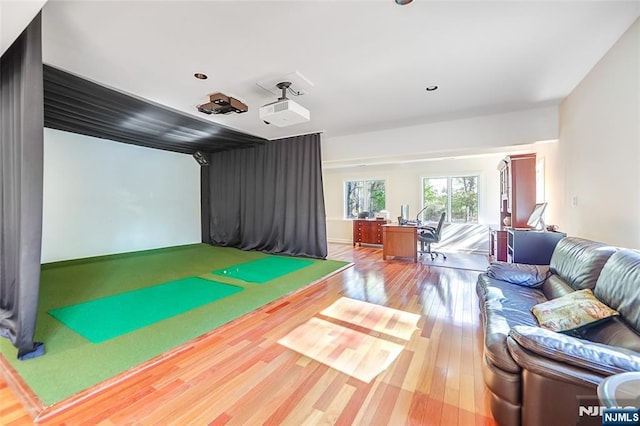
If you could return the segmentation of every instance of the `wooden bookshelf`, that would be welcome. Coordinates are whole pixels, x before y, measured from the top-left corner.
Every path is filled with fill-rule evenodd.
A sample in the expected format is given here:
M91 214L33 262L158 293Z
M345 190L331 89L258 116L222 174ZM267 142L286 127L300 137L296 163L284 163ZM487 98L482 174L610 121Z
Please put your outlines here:
M498 167L500 174L500 222L501 230L505 228L504 221L505 217L511 217L511 223L508 227L519 228L525 228L529 217L532 212L536 202L536 153L530 154L513 155L505 157L500 163Z

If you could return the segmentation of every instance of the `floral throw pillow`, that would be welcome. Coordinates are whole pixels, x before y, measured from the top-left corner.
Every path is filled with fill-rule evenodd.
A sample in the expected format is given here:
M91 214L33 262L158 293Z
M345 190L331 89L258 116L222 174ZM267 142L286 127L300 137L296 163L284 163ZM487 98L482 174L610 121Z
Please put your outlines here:
M538 322L541 327L553 331L570 334L574 334L620 313L601 302L595 297L590 289L583 289L536 305L532 307L532 311Z

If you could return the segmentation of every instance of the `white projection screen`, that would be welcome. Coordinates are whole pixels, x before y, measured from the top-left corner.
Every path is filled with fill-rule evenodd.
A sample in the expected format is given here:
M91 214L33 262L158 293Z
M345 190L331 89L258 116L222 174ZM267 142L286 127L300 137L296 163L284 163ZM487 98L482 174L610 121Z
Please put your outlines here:
M200 203L200 165L189 155L148 148L44 128L44 177L42 263L195 243L201 242Z

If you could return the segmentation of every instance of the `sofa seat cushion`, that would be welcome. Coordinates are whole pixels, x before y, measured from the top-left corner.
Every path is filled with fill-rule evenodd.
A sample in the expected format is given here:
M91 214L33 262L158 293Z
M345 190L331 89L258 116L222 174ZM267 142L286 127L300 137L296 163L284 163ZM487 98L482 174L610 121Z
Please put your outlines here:
M505 306L517 308L527 305L527 316L531 318L530 308L534 305L548 300L541 290L517 285L503 281L491 278L486 274L480 274L478 278L477 287L477 292L481 305L491 301L498 301Z
M618 314L618 312L596 299L590 288L573 292L558 298L547 301L536 305L532 307L532 311L540 326L546 329L557 332L575 334L588 327L608 319Z
M483 312L484 322L484 338L485 356L497 367L509 372L516 373L520 371L520 367L514 361L508 351L506 339L512 326L521 325L537 326L537 322L531 312L531 307L546 300L544 294L539 290L523 287L491 278L482 273L478 280L477 290Z
M604 344L610 346L622 348L640 353L640 334L636 331L620 316L616 316L605 322L589 328L581 333L581 338L594 342Z

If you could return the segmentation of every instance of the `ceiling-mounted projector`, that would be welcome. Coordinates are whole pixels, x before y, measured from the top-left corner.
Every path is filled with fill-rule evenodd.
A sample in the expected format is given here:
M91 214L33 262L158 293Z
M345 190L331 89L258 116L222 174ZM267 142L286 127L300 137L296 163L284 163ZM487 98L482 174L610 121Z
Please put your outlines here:
M310 112L302 106L286 97L286 92L291 84L290 82L281 82L276 85L282 92L282 96L276 101L260 107L259 114L261 120L268 124L272 124L278 127L284 127L309 121L310 119Z

